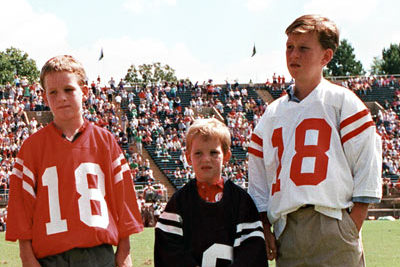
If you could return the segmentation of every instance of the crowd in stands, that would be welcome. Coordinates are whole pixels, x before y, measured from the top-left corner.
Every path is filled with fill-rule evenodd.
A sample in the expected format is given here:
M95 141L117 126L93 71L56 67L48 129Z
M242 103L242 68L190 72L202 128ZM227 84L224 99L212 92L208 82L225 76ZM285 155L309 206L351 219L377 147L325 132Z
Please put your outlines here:
M246 154L251 134L267 105L259 97L249 96L249 91L255 86L251 83L242 87L238 82L230 83L226 81L225 85L214 85L212 79L200 84L183 81L153 85L126 87L122 78L118 85L112 77L105 87L98 76L97 81L92 81L89 85L90 90L84 106L84 115L86 119L112 132L120 145L124 150L136 183L155 184L157 180L153 173L149 160L142 157L143 145L155 146L155 156L165 162L173 161L172 153L178 153L180 158L176 162L176 169L172 171L174 179L181 179L184 184L195 176L186 162L184 136L186 130L194 119L201 117L217 115L206 115L201 112L205 108L213 108L220 113L231 131L233 148ZM29 84L25 78L16 78L13 83L8 83L0 88L0 190L6 191L16 155L23 141L31 134L43 127L34 117L29 120L24 111L41 111L48 110L43 101L43 91L38 83ZM400 130L399 119L396 113L400 111L400 92L397 88L394 99L388 100L384 110L379 111L376 120L377 128L383 139L383 175L388 188L400 188L400 181L394 179L400 177ZM373 87L384 87L391 86L399 88L399 81L392 76L375 78L371 77L350 78L342 81L342 85L359 93L367 93ZM234 154L230 163L224 167L223 174L245 188L247 183L247 157L239 158ZM268 80L266 86L283 89L288 84L284 76L274 74L271 84ZM182 94L188 92L191 98L187 105L182 104ZM130 143L137 147L135 152L129 149Z
M30 121L24 112L26 110L30 110L33 105L26 103L33 103L33 101L28 94L24 95L19 93L25 91L22 85L16 86L11 86L8 84L3 88L1 89L0 100L1 105L0 106L0 194L6 191L9 185L9 180L15 160L17 154L23 142L29 135L34 133L44 126L38 123L34 116Z
M377 129L380 134L382 138L383 162L383 176L385 185L388 191L392 188L396 189L400 191L400 125L400 121L395 111L391 108L379 111L376 119ZM384 190L384 193L389 194L391 193Z
M265 83L266 88L273 90L281 90L285 88L288 81L286 80L284 75L276 75L276 73L274 73L271 80L269 79L267 79L267 81ZM290 84L294 83L293 82L293 80L292 80L288 83Z
M0 232L5 231L6 231L6 227L7 215L7 209L0 209Z
M185 183L194 176L186 161L185 154L185 144L183 143L185 131L193 120L207 115L201 115L201 111L205 108L214 108L226 118L226 122L231 131L233 147L240 147L243 151L247 151L250 136L255 124L264 111L265 107L260 98L249 98L246 87L241 88L238 84L232 84L227 83L226 88L217 87L210 80L202 85L197 84L185 86L184 84L176 85L165 84L161 86L151 86L141 89L137 92L139 96L142 112L139 112L138 118L131 119L140 123L135 123L135 126L142 127L151 133L151 137L148 141L154 140L155 150L156 157L160 158L163 163L172 160L171 152L179 152L179 164L173 172L175 179L181 180ZM232 166L226 166L224 172L226 177L243 181L242 177L247 175L246 164L246 160L239 160L233 157ZM179 92L184 92L190 89L192 97L190 101L189 106L182 108L179 96ZM246 114L251 114L256 121L250 121L246 118ZM194 110L196 110L196 116Z
M391 103L389 101L385 101L385 109L390 109L394 110L397 114L400 114L400 89L396 89L393 100Z
M341 80L340 83L343 86L352 90L359 95L366 94L371 91L373 87L385 88L386 87L399 87L399 80L393 76L379 76L381 77L373 76L362 76L360 77L351 77L347 79Z

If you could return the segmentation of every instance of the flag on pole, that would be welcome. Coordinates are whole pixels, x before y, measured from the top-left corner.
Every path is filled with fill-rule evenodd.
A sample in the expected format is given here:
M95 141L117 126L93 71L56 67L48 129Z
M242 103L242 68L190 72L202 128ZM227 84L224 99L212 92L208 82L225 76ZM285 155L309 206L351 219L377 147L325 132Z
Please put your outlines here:
M103 60L104 55L103 52L103 48L101 48L101 54L100 52L99 62L102 58Z
M253 57L256 53L256 49L255 44L254 42L253 51L251 57Z

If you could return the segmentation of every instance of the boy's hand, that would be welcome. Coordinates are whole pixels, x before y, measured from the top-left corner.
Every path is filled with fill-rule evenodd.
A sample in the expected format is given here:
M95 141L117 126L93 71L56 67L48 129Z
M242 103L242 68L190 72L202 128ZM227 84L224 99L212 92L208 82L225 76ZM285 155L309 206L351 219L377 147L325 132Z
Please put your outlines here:
M117 250L116 256L115 254L116 267L130 267L132 266L132 262L130 254L123 256L120 252L119 254Z
M22 266L25 267L41 267L41 266L37 259L33 258L35 259L31 259L27 261L26 260L22 261Z
M130 250L129 235L128 237L121 239L119 242L115 256L115 260L116 264L117 267L130 267L132 266L132 262L130 254Z
M264 233L266 244L266 249L268 260L273 260L277 258L277 251L276 242L274 234L269 230L271 229L264 229Z
M265 212L261 212L260 214L261 220L263 224L265 240L266 244L266 249L268 260L273 260L277 258L278 250L277 252L276 240L274 235L271 231L271 225L267 217L267 213Z

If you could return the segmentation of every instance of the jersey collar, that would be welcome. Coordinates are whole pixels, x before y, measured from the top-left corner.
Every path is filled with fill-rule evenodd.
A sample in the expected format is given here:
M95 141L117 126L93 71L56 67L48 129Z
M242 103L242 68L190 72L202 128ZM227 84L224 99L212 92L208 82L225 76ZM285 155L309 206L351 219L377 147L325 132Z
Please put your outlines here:
M288 101L291 101L296 103L300 103L301 101L295 95L295 91L294 93L295 88L295 84L291 84L286 90L288 97ZM320 84L328 83L328 81L323 78L321 78L321 80L319 84L310 92L310 94L314 91L322 85Z
M84 122L72 139L73 140L68 140L65 135L62 131L62 130L57 127L54 122L54 121L50 123L54 126L53 127L60 136L69 141L72 143L73 142L82 134L89 124L89 121L85 119L84 118Z
M286 90L288 97L288 101L292 101L298 103L300 103L300 100L295 96L294 91L295 85L293 84L294 85L290 85Z

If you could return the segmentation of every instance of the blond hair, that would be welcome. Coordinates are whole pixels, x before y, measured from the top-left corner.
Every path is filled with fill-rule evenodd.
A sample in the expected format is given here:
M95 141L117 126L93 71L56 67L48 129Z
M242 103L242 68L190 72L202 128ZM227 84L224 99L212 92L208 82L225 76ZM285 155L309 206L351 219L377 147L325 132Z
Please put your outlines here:
M189 128L186 135L186 147L187 153L190 153L193 139L197 136L201 136L207 138L213 138L218 139L221 143L222 150L225 155L230 149L231 143L231 136L230 132L228 128L225 124L218 120L214 118L209 118L207 119L199 119L195 120L193 124Z
M285 32L287 35L292 34L300 34L312 32L316 32L319 41L321 45L324 49L332 49L334 53L339 45L339 31L335 23L329 19L325 17L318 15L303 15L295 20L291 25L289 25Z
M67 71L76 75L78 79L78 84L81 86L85 85L86 81L86 73L84 69L82 64L73 57L69 55L59 55L48 60L44 65L41 70L40 77L40 84L45 91L45 77L50 73Z

